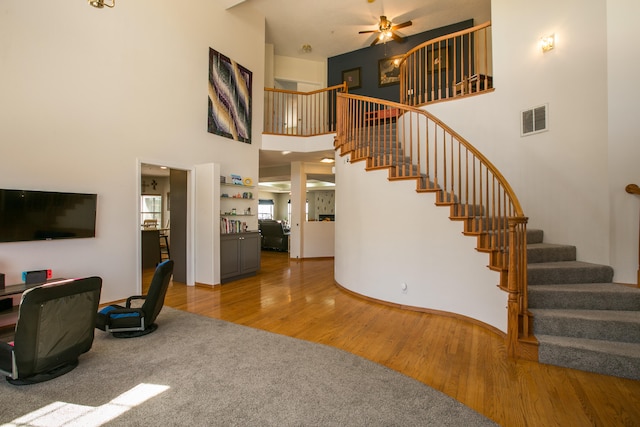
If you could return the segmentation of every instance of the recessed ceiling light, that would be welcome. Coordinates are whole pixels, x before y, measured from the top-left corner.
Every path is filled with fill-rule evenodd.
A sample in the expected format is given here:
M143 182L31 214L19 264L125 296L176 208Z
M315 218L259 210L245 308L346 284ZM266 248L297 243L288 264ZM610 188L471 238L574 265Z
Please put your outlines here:
M323 163L334 163L335 161L334 159L330 158L324 158L320 161Z

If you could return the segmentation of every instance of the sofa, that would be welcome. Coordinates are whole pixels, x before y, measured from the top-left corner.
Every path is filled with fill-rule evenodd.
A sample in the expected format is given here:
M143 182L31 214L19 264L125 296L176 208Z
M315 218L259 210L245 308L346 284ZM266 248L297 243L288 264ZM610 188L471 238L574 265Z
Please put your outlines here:
M272 250L284 252L288 252L289 246L289 230L285 229L283 224L281 222L274 220L259 220L259 228L261 235L261 248L265 250Z

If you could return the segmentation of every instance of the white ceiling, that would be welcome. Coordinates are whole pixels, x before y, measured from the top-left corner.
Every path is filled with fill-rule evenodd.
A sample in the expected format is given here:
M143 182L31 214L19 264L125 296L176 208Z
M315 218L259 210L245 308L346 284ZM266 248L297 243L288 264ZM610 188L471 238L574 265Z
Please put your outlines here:
M330 57L368 47L374 39L375 34L358 34L359 31L376 29L380 16L384 15L394 23L398 24L410 20L412 25L398 31L399 35L406 36L412 35L472 18L479 24L490 19L490 0L324 0L320 1L298 0L225 0L231 11L235 8L251 7L257 10L266 17L266 42L274 45L276 55L323 61ZM304 44L311 44L312 52L306 53L301 49Z

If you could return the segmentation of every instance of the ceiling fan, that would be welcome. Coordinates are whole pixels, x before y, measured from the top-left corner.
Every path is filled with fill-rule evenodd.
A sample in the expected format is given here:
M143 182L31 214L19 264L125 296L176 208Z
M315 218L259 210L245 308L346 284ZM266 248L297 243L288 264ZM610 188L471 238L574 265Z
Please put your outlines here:
M385 16L380 16L380 20L378 24L378 30L370 30L360 31L359 34L372 33L376 32L380 33L373 41L371 44L372 47L380 41L385 42L391 39L400 42L404 41L407 38L399 36L394 32L397 30L412 25L412 21L407 21L403 23L395 25Z

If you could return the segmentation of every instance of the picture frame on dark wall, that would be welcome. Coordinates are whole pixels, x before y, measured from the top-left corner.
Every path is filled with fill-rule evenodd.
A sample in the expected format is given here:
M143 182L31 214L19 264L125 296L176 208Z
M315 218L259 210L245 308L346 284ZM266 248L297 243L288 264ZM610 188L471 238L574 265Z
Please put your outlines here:
M397 55L391 57L380 59L378 62L378 86L381 87L399 84L400 78L400 71L399 67L400 61L404 55Z
M210 48L209 53L208 116L208 132L245 143L251 144L252 106L252 72L228 57Z
M356 89L361 87L361 67L351 69L342 71L342 81L347 83L347 89Z

